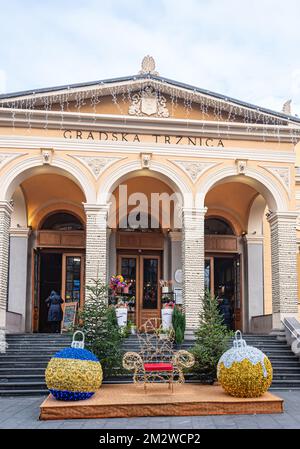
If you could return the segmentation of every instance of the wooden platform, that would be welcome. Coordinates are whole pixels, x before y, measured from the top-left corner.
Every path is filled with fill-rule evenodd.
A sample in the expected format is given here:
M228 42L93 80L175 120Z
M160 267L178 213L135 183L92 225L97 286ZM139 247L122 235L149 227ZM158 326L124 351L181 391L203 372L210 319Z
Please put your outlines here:
M165 384L157 384L148 386L148 392L145 394L142 388L132 384L126 385L104 385L93 397L86 401L70 402L56 401L51 394L42 404L40 408L40 420L108 418L158 416L190 416L236 414L270 414L283 412L283 399L267 392L263 397L254 399L244 399L234 398L226 394L220 386L209 386L188 384L175 386L173 395Z

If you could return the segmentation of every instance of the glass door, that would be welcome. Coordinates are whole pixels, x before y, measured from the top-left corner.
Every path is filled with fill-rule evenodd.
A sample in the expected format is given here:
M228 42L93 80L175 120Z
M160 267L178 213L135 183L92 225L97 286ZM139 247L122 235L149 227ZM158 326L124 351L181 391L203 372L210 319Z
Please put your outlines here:
M127 298L128 306L128 323L130 320L132 324L137 324L136 313L138 309L137 285L138 283L138 256L128 256L119 256L119 262L118 264L119 268L118 273L121 273L127 285L127 286L123 291L123 295Z
M141 274L140 291L140 298L141 296L140 304L141 304L139 320L139 325L143 325L148 319L153 318L160 318L161 300L160 290L159 286L160 272L160 256L154 256L150 255L148 256L140 256L140 270Z
M63 254L62 281L62 297L65 302L77 302L79 308L82 303L83 297L83 255L79 253L80 254L72 254L67 253Z

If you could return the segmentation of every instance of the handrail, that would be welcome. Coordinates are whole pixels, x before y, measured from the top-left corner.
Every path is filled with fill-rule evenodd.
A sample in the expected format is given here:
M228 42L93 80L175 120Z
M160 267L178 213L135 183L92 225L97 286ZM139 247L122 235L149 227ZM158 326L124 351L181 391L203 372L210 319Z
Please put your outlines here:
M291 329L287 323L283 320L281 320L281 322L286 329L288 329L289 332L291 332L291 334L295 337L298 342L300 342L300 335L297 331L296 335L295 332L293 328Z

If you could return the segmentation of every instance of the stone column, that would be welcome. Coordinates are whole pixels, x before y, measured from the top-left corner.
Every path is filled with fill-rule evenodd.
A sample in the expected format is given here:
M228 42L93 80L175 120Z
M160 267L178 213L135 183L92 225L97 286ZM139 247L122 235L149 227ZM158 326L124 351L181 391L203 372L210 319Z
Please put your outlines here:
M182 232L178 231L173 231L169 233L171 248L170 263L171 271L170 275L171 274L170 278L173 282L174 287L182 288L182 284L176 282L174 276L176 271L181 269L182 271Z
M11 215L13 208L9 202L5 201L1 201L0 204L0 329L6 329L6 313L7 309L8 287L8 278L9 256L9 232Z
M10 243L9 258L10 262L9 267L9 281L8 304L8 313L12 315L12 331L19 332L25 332L26 308L27 286L28 247L28 239L30 231L28 228L23 228L10 228ZM19 318L16 323L14 318L15 316Z
M204 246L204 220L207 208L200 209L192 208L183 208L182 253L183 283L183 306L186 317L186 338L192 338L195 330L199 324L199 315L201 308L201 299L204 294L204 263L205 259Z
M87 285L91 284L93 279L100 279L105 285L107 281L107 220L109 205L88 204L84 204L86 215L86 254L85 277L85 284Z
M264 315L264 250L263 246L264 240L264 235L247 235L245 239L247 246L247 265L248 293L248 326L247 330L251 332L251 320L253 316L259 316Z
M295 212L277 212L272 214L267 218L270 224L271 236L272 294L273 316L273 330L278 330L282 329L282 320L286 317L298 317L298 313L297 264L297 250L296 227L296 221L298 214Z

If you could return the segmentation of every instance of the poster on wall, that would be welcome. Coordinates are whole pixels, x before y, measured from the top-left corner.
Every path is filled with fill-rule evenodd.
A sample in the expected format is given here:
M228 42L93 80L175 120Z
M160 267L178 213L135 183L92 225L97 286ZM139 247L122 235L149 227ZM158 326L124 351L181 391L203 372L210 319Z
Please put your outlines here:
M182 288L179 288L175 287L174 290L175 299L175 303L179 305L182 305L183 302L182 297Z
M77 307L78 302L72 302L68 303L65 303L64 307L62 324L61 327L61 333L66 332L67 332L74 326L76 317Z

